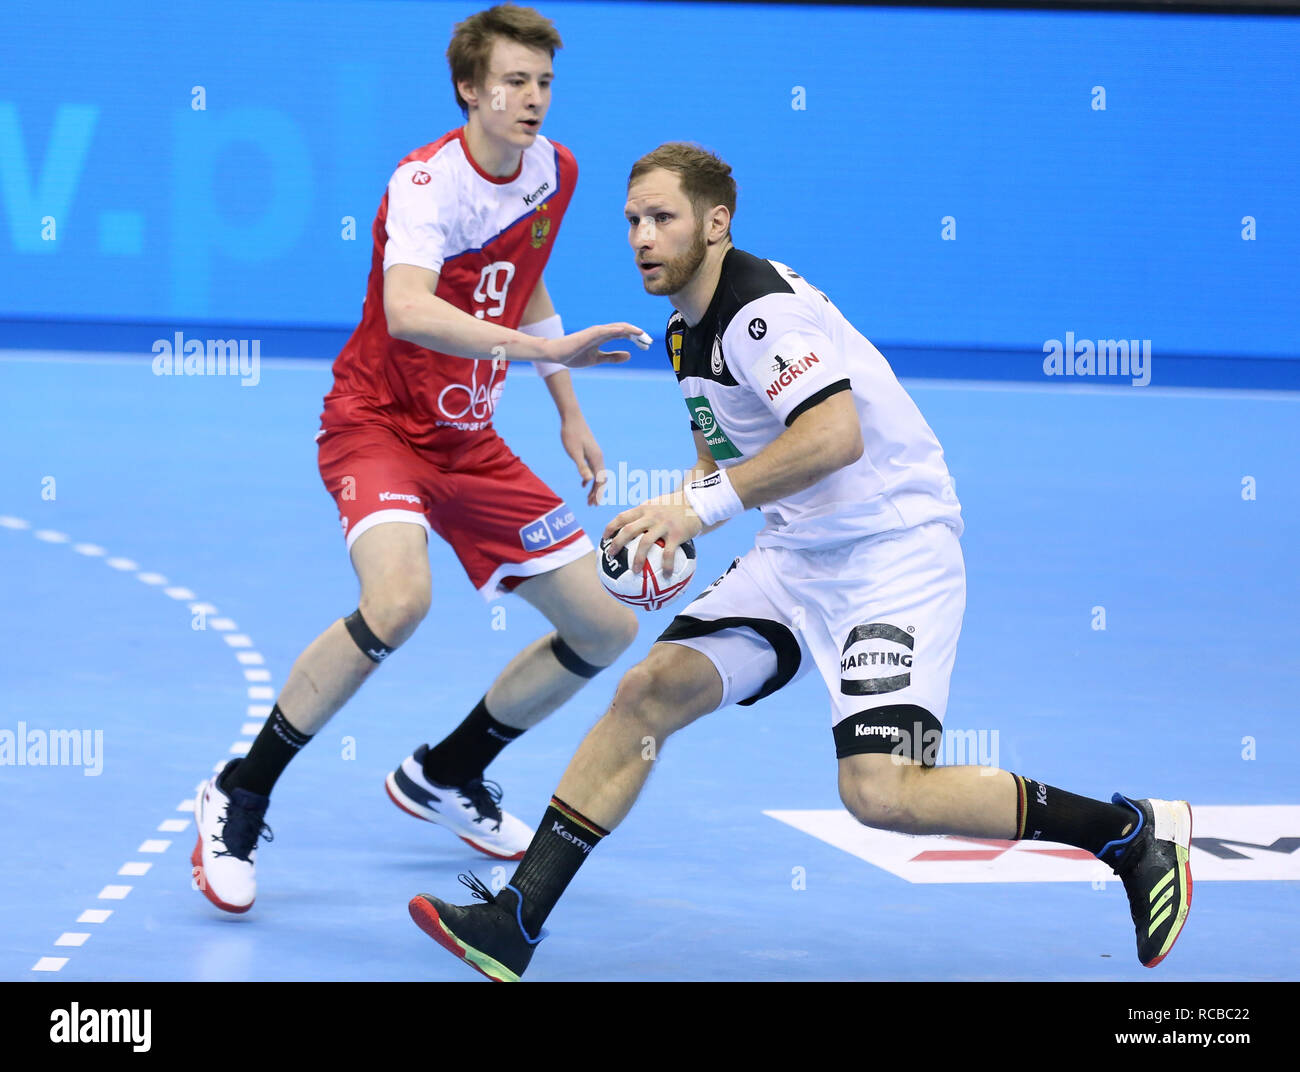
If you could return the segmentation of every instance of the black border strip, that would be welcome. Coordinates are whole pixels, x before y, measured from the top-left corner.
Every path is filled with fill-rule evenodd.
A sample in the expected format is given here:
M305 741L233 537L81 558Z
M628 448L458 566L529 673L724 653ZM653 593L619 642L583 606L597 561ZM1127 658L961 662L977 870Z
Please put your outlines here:
M800 416L805 412L826 399L843 391L851 389L850 379L844 378L833 383L815 392L796 405L785 419L784 423L788 427Z

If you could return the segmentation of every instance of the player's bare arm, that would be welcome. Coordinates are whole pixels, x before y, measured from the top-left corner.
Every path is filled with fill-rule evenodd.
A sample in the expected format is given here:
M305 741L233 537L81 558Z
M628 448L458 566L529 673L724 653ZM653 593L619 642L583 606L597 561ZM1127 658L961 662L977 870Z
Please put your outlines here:
M587 498L588 505L594 506L605 483L603 454L582 412L569 374L563 369L549 369L544 365L539 368L561 420L561 439L563 447L578 468L582 487L591 484ZM521 321L521 330L528 334L552 337L553 333L532 330L534 325L541 325L553 319L558 332L558 317L543 278L539 280L525 308Z
M618 338L630 339L643 350L650 345L650 336L637 326L624 322L598 325L555 339L538 338L470 315L435 295L440 273L412 265L394 264L384 273L384 310L390 336L436 351L460 357L485 360L503 356L514 361L548 361L574 368L627 361L631 354L626 351L603 352L600 347Z
M780 435L755 457L728 469L726 473L745 510L808 489L832 473L859 460L864 449L859 419L851 391L842 391L807 409ZM679 544L707 531L697 512L676 493L649 500L616 516L605 529L604 536L614 536L608 550L613 555L642 532L652 534L640 546L631 566L635 571L641 568L649 549L659 538L664 540L664 561L669 564ZM701 434L696 432L697 446L703 445L698 461L702 468L706 463L707 444ZM709 468L698 476L689 476L687 482L704 477L717 468L709 455Z

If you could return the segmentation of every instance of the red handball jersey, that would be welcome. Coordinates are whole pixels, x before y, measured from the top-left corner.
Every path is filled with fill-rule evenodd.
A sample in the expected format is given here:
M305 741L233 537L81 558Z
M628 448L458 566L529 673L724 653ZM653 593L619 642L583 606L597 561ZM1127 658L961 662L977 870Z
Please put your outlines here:
M325 399L321 425L326 430L378 420L395 427L414 446L444 449L477 437L489 428L503 388L509 361L473 360L433 351L389 336L383 302L384 271L393 264L410 264L440 273L436 295L469 314L516 329L546 264L577 179L577 164L570 150L539 135L512 176L494 177L481 170L470 155L460 128L406 156L393 174L374 221L372 262L361 321L333 365L335 384Z

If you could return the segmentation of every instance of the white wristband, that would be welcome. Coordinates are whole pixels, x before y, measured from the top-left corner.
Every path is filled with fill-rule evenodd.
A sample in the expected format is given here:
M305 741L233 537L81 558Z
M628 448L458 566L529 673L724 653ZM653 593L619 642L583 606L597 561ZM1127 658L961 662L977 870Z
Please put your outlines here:
M688 505L697 513L705 529L744 512L743 503L735 491L726 470L720 469L703 478L686 484L683 489Z
M557 313L550 317L518 328L521 333L543 338L557 338L562 337L564 333L561 318ZM538 373L544 379L558 372L567 370L565 365L552 362L538 360L532 362Z

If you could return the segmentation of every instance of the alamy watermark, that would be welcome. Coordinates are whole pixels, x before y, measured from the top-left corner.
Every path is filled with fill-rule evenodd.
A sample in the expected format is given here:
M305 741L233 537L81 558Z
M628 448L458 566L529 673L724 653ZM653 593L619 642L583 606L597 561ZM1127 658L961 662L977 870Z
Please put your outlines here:
M868 729L893 729L896 742L891 752L897 764L918 757L925 765L960 766L978 766L986 769L980 773L994 774L999 768L999 730L923 729L917 724L910 729L902 727L864 727ZM919 751L914 747L913 736L915 732L919 746Z
M1077 339L1073 332L1067 332L1064 340L1050 339L1043 344L1043 372L1049 376L1085 376L1096 377L1109 376L1130 377L1133 386L1147 386L1151 378L1151 340L1101 339L1097 340Z
M172 339L158 339L152 345L153 359L152 368L155 375L200 376L241 376L241 386L256 386L260 381L260 339L185 339L182 332L176 331Z
M99 776L103 769L103 730L53 729L30 729L25 722L19 721L16 730L0 729L0 766L82 766L84 776Z

